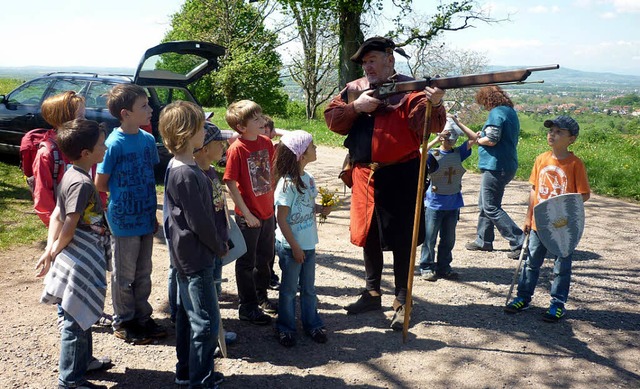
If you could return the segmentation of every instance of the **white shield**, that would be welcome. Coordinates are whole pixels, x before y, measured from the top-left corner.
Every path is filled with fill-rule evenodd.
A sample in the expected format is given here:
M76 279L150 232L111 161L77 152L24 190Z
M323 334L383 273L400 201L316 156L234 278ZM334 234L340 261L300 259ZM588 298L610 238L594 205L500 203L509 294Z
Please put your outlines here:
M557 256L566 257L574 251L580 241L584 228L584 206L581 194L570 193L552 197L536 205L534 209L534 216L539 239L549 252Z

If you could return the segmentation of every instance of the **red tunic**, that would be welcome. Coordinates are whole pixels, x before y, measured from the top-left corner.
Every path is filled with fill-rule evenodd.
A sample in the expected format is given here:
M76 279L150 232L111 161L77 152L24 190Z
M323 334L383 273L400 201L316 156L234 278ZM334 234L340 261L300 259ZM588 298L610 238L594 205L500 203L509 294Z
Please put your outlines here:
M374 209L378 206L375 199L381 196L388 199L394 195L386 192L395 192L399 195L406 196L415 208L415 188L412 193L404 193L403 186L407 184L407 189L416 186L418 177L412 178L415 182L399 182L400 187L388 184L389 180L385 178L384 185L375 186L376 175L372 175L368 163L373 162L393 165L419 158L424 124L426 101L424 92L415 92L390 97L388 105L371 114L373 120L367 120L367 114L356 114L352 103L345 103L348 90L363 90L369 88L369 84L365 77L347 84L344 90L330 102L324 113L327 125L330 130L343 135L348 135L355 130L365 133L372 130L371 136L365 135L357 138L359 142L370 140L370 145L357 152L356 163L353 173L354 184L352 189L350 230L352 243L360 247L364 246L369 230ZM401 214L377 211L383 249L394 246L394 236L402 235L402 240L406 241L407 231L412 231L413 213L402 210ZM432 109L429 132L434 133L441 131L446 121L446 114L443 106ZM398 231L397 226L405 224L410 227ZM405 76L399 76L398 81L412 80ZM388 217L396 220L379 220ZM413 169L409 175L413 177ZM354 155L349 144L351 154Z

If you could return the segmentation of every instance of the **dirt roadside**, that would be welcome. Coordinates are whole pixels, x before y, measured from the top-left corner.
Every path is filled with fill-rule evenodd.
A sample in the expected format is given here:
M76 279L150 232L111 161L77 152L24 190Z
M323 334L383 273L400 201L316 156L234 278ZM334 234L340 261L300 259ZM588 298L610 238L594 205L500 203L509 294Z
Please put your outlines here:
M466 251L463 244L474 235L477 212L476 204L479 176L467 173L463 181L465 203L458 226L453 266L460 274L460 280L430 282L414 279L414 306L408 343L403 344L402 335L389 329L393 291L391 259L385 256L383 311L348 317L342 308L364 287L362 252L348 241L349 195L342 196L343 206L320 227L316 279L320 311L328 330L329 342L319 346L299 332L297 347L283 349L274 338L272 326L257 327L238 320L233 267L225 267L221 308L225 329L238 332L239 342L229 347L229 358L216 360L218 370L228 376L222 388L509 388L513 387L640 388L640 260L640 206L594 195L586 204L586 230L574 257L573 278L566 319L554 325L539 320L548 303L552 261L545 262L531 310L517 315L505 315L501 310L517 262L506 258L507 243L499 238L492 253ZM41 251L41 242L0 252L0 388L52 388L56 385L59 336L55 328L55 309L38 303L42 287L32 269ZM115 338L109 330L94 327L94 355L109 355L115 364L111 370L88 377L113 388L179 388L173 384L175 360L174 337L146 346L131 346ZM159 323L169 327L166 292L168 256L163 240L155 239L153 289L150 300ZM342 190L337 174L345 153L342 149L318 147L318 161L307 166L322 187ZM503 206L519 225L523 222L529 185L516 181L508 186ZM109 295L106 310L112 312Z

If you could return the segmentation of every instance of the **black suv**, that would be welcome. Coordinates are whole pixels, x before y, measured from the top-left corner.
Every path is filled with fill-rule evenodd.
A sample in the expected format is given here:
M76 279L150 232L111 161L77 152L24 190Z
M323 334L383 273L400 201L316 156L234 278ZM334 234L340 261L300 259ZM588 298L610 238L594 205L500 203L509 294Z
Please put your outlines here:
M6 95L0 95L0 153L18 155L21 138L28 131L35 128L50 128L40 113L40 106L46 98L66 91L72 90L86 98L86 118L100 122L107 122L109 130L119 126L118 120L111 115L106 107L106 94L114 85L122 83L135 83L146 89L153 112L151 123L153 135L156 139L161 162L156 170L156 177L162 177L170 155L163 145L157 128L159 114L162 108L173 101L180 100L198 102L186 87L219 66L217 59L225 53L225 48L211 43L190 41L165 42L146 51L138 67L134 76L89 73L59 72L50 73L27 82ZM185 71L181 72L166 70L168 64L174 69L177 65Z

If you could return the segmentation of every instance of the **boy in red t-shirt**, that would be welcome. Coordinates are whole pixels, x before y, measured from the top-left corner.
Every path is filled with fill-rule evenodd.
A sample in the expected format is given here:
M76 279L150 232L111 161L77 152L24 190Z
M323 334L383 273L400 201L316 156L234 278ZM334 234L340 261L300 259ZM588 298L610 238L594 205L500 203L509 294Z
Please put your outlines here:
M547 250L538 237L537 230L533 216L533 209L538 203L559 195L569 193L580 193L584 202L590 198L590 188L584 163L567 148L576 141L579 131L579 124L569 116L560 116L553 120L546 120L543 125L548 128L547 141L552 150L541 154L536 159L528 182L532 185L530 194L529 205L523 231L530 234L529 241L529 251L524 269L520 276L517 297L503 309L508 313L516 313L528 309L538 280L540 268L543 263ZM554 267L554 278L551 289L551 303L549 309L543 314L543 320L550 322L557 322L564 316L565 312L564 306L567 301L571 277L572 254L567 257L556 257Z
M228 107L225 118L230 127L239 133L240 137L231 145L227 152L227 162L223 179L235 204L235 213L236 221L242 232L247 246L247 253L237 259L235 269L239 300L239 318L254 324L265 325L271 323L271 317L264 313L277 313L277 307L268 300L267 292L271 274L268 262L273 258L275 241L274 200L274 190L271 180L271 168L274 152L274 147L270 139L263 134L265 122L261 108L257 103L249 100L242 100L233 103Z

